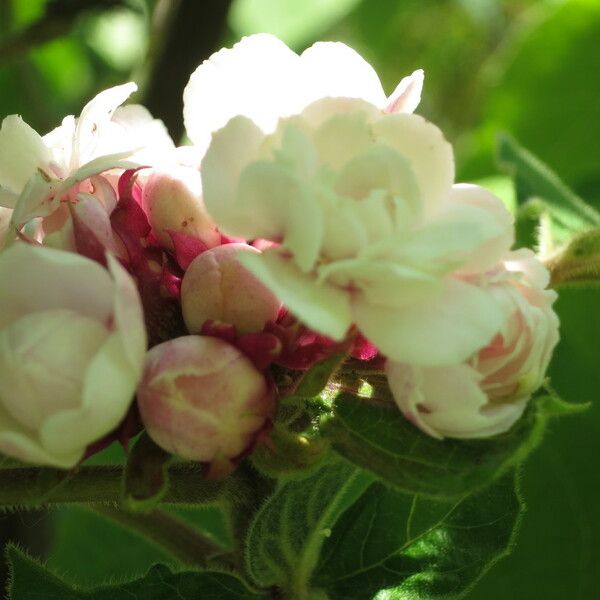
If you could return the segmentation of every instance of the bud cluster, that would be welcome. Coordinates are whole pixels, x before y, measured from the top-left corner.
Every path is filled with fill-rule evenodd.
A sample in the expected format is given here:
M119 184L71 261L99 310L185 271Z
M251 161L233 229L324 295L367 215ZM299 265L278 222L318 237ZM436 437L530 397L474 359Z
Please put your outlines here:
M120 106L136 88L130 83L101 92L74 118L42 137L16 115L5 118L0 134L0 451L28 462L71 468L104 443L129 436L126 424L137 414L151 439L170 453L203 464L208 477L224 477L260 442L269 443L269 431L277 417L277 396L292 392L306 370L336 355L363 362L379 377L384 373L397 406L420 430L434 437L480 438L503 432L513 425L542 381L559 334L546 268L529 250L514 250L513 219L500 200L480 186L455 183L453 150L438 127L413 113L420 100L424 74L419 70L403 80L388 98L372 68L356 53L342 44L317 44L299 56L271 35L249 36L198 67L184 92L184 117L192 147L176 148L163 126L139 105Z

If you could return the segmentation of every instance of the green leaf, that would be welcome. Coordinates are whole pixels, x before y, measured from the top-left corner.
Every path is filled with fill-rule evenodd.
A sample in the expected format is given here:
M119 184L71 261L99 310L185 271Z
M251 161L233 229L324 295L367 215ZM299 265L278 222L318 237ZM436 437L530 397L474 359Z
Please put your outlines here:
M376 483L342 516L323 548L321 564L315 579L316 584L325 588L330 600L346 600L374 598L382 590L388 590L382 597L401 600L433 600L463 593L498 559L508 553L524 509L517 492L514 472L510 473L484 491L462 497L453 503L435 501L418 496L409 496Z
M479 110L477 120L486 132L496 132L500 129L511 131L518 139L578 190L587 189L598 199L598 157L600 153L600 120L597 116L598 98L600 94L600 78L589 76L600 71L600 53L597 48L600 35L600 3L596 0L571 0L564 2L525 2L521 0L510 4L517 10L504 22L509 26L508 33L486 64L485 74L479 73L484 95L472 104ZM526 4L533 4L533 10L517 14ZM471 180L469 173L462 172L462 180ZM507 2L497 2L498 6L506 9ZM483 174L493 167L490 162ZM495 29L502 21L496 20Z
M585 413L551 423L541 445L525 463L522 480L523 496L528 508L514 552L483 578L469 596L469 600L531 600L590 600L598 596L598 576L596 567L600 562L600 478L598 474L600 447L600 319L596 317L600 308L600 283L592 284L569 284L558 288L559 296L554 306L561 323L561 339L555 351L549 370L553 386L562 397L571 402L590 402L591 406Z
M395 404L357 397L344 392L335 399L334 416L323 424L322 433L331 440L334 449L351 462L371 472L403 492L441 498L456 498L487 484L521 461L538 443L544 430L545 416L543 401L533 401L521 419L506 433L482 440L438 440L426 435L406 420Z
M84 507L74 505L59 508L53 512L54 533L46 567L53 572L60 573L66 583L91 587L103 584L109 574L114 582L143 576L153 564L163 563L175 568L179 564L167 551L131 530Z
M174 573L163 565L155 565L143 578L123 584L105 586L92 590L80 590L69 586L14 547L9 547L7 553L11 566L12 578L9 588L9 600L105 600L171 600L175 598L182 600L249 600L265 597L248 589L241 580L230 574L222 572L186 572Z
M248 533L245 553L248 571L257 583L263 586L279 586L289 591L294 597L303 598L307 591L311 575L316 566L322 544L338 517L364 490L373 480L354 466L336 457L331 462L309 476L304 478L282 482L275 492L257 513Z
M499 135L497 152L500 165L514 177L516 187L518 203L522 205L531 198L541 199L547 208L551 223L551 228L554 239L559 242L565 242L575 233L600 224L600 213L571 191L549 168L507 135Z
M561 285L558 289L558 298L554 306L561 323L561 340L555 351L550 365L549 372L553 386L562 397L571 402L583 402L598 401L600 393L600 320L597 316L600 310L600 282L574 282Z

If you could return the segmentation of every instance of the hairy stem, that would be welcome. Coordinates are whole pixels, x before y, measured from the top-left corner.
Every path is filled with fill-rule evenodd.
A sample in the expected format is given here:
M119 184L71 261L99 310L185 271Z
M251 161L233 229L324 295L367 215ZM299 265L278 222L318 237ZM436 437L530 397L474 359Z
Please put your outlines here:
M34 506L71 503L109 504L120 502L122 495L123 468L116 466L85 466L72 473L46 468L18 468L0 469L0 507L23 506ZM235 487L235 476L223 481L207 481L203 479L198 467L194 465L175 465L169 469L169 488L161 502L169 504L196 504L214 502Z
M173 556L186 565L197 567L208 567L212 557L228 553L227 549L216 542L211 538L190 526L180 519L161 510L155 510L147 514L141 514L131 513L109 505L96 504L93 509L97 513L134 531L170 552Z

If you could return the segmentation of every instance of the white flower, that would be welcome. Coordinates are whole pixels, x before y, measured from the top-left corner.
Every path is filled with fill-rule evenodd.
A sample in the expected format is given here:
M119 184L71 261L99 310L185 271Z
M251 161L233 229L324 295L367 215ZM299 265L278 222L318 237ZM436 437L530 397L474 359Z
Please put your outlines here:
M109 272L94 262L72 253L18 243L0 254L0 307L0 431L0 452L31 463L52 465L65 468L73 467L84 455L87 446L112 431L126 415L142 372L146 343L146 337L140 300L133 281L116 260L109 256Z
M19 227L36 217L46 217L57 209L62 198L68 194L73 200L78 192L91 190L82 188L78 184L97 174L116 168L128 168L173 149L173 144L161 122L154 120L143 107L135 105L117 108L138 88L133 82L102 91L85 106L79 118L67 116L59 127L42 137L16 114L3 119L0 137L0 206L14 208L12 226Z
M505 323L501 330L487 346L463 363L440 367L422 367L390 361L386 365L389 384L398 405L407 418L428 434L437 437L477 438L490 436L508 430L521 415L531 395L542 383L554 348L559 340L558 319L551 307L557 293L545 289L548 283L548 272L529 250L520 250L509 255L498 268L487 273L484 278L489 294L504 311Z
M342 43L318 42L298 56L276 37L268 34L258 34L244 38L230 49L224 48L202 63L192 75L184 93L184 117L188 135L200 153L204 153L210 142L211 134L225 125L232 118L238 115L245 115L267 134L275 129L279 118L298 113L314 101L326 97L346 97L363 99L387 112L412 112L419 103L423 81L423 71L419 70L402 80L389 98L385 94L376 72L357 52Z
M268 286L291 311L312 328L335 339L342 339L353 323L383 352L394 360L425 365L449 365L464 360L489 342L502 326L503 311L478 286L454 275L493 266L512 244L512 219L499 200L478 186L453 186L454 170L452 150L437 127L413 114L385 114L377 107L362 100L324 99L309 106L298 116L281 120L274 134L267 135L249 119L240 115L215 134L202 164L205 205L219 227L226 234L249 239L266 238L282 244L259 255L242 255L239 260Z

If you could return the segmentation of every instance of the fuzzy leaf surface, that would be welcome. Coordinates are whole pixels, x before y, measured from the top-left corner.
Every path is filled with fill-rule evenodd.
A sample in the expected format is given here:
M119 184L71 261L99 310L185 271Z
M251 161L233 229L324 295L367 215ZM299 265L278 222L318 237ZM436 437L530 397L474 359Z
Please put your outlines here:
M250 574L259 585L267 587L277 585L301 597L317 564L321 547L340 514L361 494L372 481L371 477L347 462L336 458L308 476L301 479L289 479L282 483L257 514L248 534L246 548L246 562Z
M331 440L333 448L348 460L368 471L405 493L425 495L436 498L458 498L488 484L503 474L511 467L521 462L540 440L547 416L546 407L554 407L554 401L544 396L532 402L522 418L506 433L482 440L439 440L429 437L406 420L395 404L355 396L348 393L341 393L334 402L334 416L323 424L323 432Z
M416 495L410 496L376 483L342 516L323 548L320 568L315 579L318 586L324 588L330 600L363 600L372 599L433 600L462 595L498 559L508 553L523 510L516 487L515 475L512 471L487 489L451 502L440 502Z
M42 597L46 600L172 600L176 598L180 600L249 600L254 600L265 597L251 591L237 578L227 573L219 572L183 572L175 573L163 565L154 565L143 578L125 584L104 586L93 590L76 589L68 585L14 547L10 547L7 553L11 566L12 581L9 587L9 600L38 600Z

